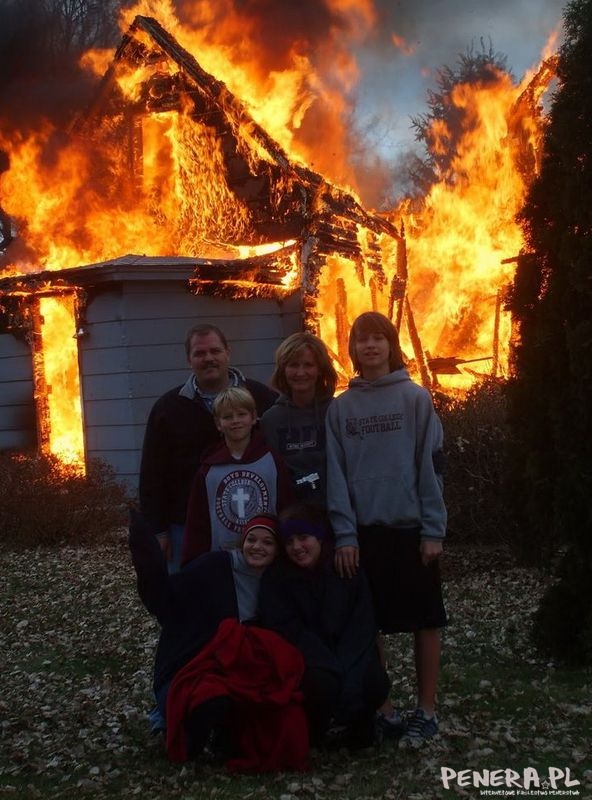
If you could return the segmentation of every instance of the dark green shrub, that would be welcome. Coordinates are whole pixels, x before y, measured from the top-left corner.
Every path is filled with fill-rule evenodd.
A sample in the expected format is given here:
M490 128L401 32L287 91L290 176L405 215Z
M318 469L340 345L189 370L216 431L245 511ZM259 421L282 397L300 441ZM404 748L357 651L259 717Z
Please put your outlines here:
M471 388L463 398L436 397L436 406L444 427L446 462L444 477L445 497L448 513L448 535L451 540L492 545L512 543L516 530L516 524L506 500L505 465L505 451L507 438L505 388L504 383L493 379L489 379Z
M534 641L541 651L549 655L574 664L592 664L592 572L589 559L583 558L577 547L572 547L563 555L557 574L557 580L545 593L534 616L533 635Z
M512 357L515 377L509 392L512 435L509 468L523 503L521 523L524 556L533 556L544 567L558 568L555 582L542 599L536 619L536 635L539 645L559 659L592 661L592 609L590 588L592 584L592 321L592 203L581 201L592 192L592 85L588 58L592 50L592 0L571 0L563 12L563 39L556 71L558 86L551 103L539 170L528 190L519 218L525 242L508 300L516 334Z
M86 475L52 457L33 454L0 453L0 540L4 548L19 549L37 546L56 546L66 544L100 543L115 530L126 524L125 489L115 478L113 470L102 461L89 462Z

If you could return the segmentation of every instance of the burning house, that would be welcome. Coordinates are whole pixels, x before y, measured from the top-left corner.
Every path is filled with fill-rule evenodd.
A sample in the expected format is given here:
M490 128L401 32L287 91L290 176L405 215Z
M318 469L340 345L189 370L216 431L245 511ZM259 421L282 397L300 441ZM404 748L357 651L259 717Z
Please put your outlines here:
M346 378L348 324L359 309L376 308L400 320L405 313L412 349L422 380L429 383L430 375L406 290L405 239L386 217L367 212L354 196L288 156L222 82L211 75L153 18L138 15L123 39L91 105L69 133L69 149L75 156L73 169L83 173L82 190L70 196L71 209L63 220L64 242L57 231L43 268L25 274L17 267L5 270L0 281L0 360L2 364L0 412L0 449L38 448L81 463L92 457L102 457L134 489L146 416L155 398L187 375L181 343L186 329L197 320L218 323L228 335L235 364L263 382L270 376L276 346L287 334L305 327L320 333L332 348L336 364ZM113 225L124 230L123 241L139 255L124 255ZM134 230L138 208L150 225ZM82 204L93 207L94 215L82 214ZM14 242L6 248L9 263Z

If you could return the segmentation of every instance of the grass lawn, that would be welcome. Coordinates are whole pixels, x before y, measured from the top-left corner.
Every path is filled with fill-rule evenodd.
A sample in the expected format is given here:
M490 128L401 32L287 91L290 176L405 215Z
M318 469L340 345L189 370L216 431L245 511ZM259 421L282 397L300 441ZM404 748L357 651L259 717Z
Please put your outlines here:
M525 768L536 770L542 782L551 767L571 775L572 787L559 780L556 789L592 799L592 669L569 670L542 659L529 644L530 619L546 580L539 573L515 567L507 554L494 550L474 552L449 545L443 563L449 624L445 634L439 698L440 736L419 750L385 742L380 749L353 757L345 750L313 754L310 773L255 776L232 776L219 767L170 764L165 757L162 739L150 737L146 714L151 705L151 665L158 627L140 605L124 534L102 547L0 554L0 796L19 798L195 798L273 798L279 800L391 798L404 800L486 796L484 791L521 792L515 787L474 787L472 771L513 770L523 778ZM413 706L413 666L409 635L388 638L394 703L405 710ZM444 788L441 768L467 772ZM519 796L551 795L551 789L531 783L530 790Z

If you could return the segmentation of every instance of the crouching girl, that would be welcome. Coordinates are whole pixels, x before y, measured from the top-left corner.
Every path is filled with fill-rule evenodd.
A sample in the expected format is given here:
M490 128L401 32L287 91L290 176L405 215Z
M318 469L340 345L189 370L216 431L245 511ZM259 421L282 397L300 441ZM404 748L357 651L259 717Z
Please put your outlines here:
M154 690L158 707L165 719L167 754L172 761L182 761L198 757L214 732L226 742L227 768L237 771L299 770L307 768L308 737L300 687L304 666L299 651L272 631L260 628L255 624L260 579L265 570L275 559L279 551L277 517L266 514L257 515L246 523L238 550L207 552L176 574L168 575L166 562L154 533L139 514L132 512L129 541L141 599L149 612L156 616L161 626L154 667Z
M349 578L341 579L334 570L332 549L328 540L328 530L323 516L312 508L303 506L289 509L280 516L280 535L286 558L277 560L262 576L259 598L260 623L277 632L301 651L305 666L302 685L311 741L316 746L322 744L331 722L347 726L347 745L354 749L370 746L374 743L376 710L384 703L390 688L389 678L380 661L376 643L377 632L369 588L362 570Z

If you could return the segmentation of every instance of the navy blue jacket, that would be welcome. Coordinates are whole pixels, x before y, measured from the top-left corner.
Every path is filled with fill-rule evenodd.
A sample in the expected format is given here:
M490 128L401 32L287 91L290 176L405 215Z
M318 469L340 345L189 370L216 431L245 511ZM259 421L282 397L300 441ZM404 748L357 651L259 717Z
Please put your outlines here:
M307 668L320 668L338 675L341 680L341 699L336 715L345 719L359 711L364 705L364 692L363 683L370 661L379 661L376 643L377 630L369 587L364 573L360 571L352 578L340 578L335 571L331 560L324 559L312 570L302 568L284 559L280 559L266 570L261 579L259 594L259 623L274 630L300 649Z

